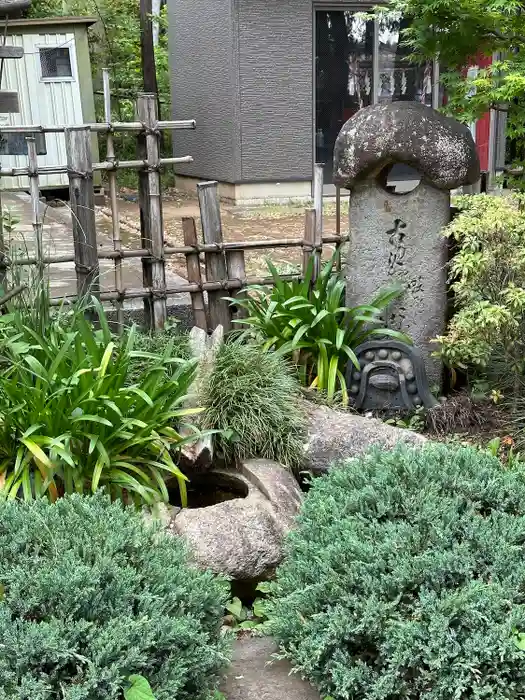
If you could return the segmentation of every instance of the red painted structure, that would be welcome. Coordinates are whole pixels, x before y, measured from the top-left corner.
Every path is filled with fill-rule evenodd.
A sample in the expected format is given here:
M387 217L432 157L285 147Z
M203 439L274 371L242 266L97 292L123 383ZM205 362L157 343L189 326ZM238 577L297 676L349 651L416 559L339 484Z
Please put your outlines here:
M477 121L475 128L475 139L479 154L481 170L486 172L489 168L489 151L491 135L491 124L490 113L486 113L481 119ZM477 61L477 65L482 69L488 67L492 62L492 57L480 56Z

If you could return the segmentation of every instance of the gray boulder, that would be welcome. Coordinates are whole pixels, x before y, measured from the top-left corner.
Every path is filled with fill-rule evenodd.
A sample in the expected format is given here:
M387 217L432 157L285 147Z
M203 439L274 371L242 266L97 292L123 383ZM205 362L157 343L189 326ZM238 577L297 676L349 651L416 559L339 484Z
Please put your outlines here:
M349 458L361 456L374 446L390 449L400 442L412 445L424 445L428 440L418 433L388 425L378 419L368 418L348 412L338 411L328 407L310 405L306 410L308 417L308 437L305 449L303 468L315 474L321 474L327 471L333 463Z
M334 152L334 182L350 190L356 180L391 163L405 163L417 169L431 183L441 190L451 190L463 185L475 184L480 176L480 165L475 143L468 127L418 102L397 102L380 105L374 105L360 110L345 123L337 139Z
M209 474L210 478L222 479L223 483L229 480L235 491L245 495L202 508L182 509L172 520L170 529L187 540L195 562L198 566L226 576L236 581L258 581L270 577L283 558L282 549L284 537L292 526L302 500L302 494L296 481L291 473L275 462L260 459L244 461L240 472L215 470Z

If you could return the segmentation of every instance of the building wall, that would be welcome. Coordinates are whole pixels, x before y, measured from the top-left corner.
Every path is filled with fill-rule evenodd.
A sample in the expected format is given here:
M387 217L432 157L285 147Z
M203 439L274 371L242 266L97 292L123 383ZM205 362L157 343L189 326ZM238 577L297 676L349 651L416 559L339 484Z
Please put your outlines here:
M177 168L179 174L234 183L311 181L314 156L314 106L313 15L314 7L366 9L376 3L369 0L266 0L168 0L173 106L174 118L196 118L196 132L175 132L175 155L193 155L195 163Z
M311 179L313 151L312 126L313 113L312 34L312 0L239 0L238 5L241 132L241 178L246 181Z
M237 85L238 72L236 50L237 37L234 28L234 0L168 0L168 11L170 31L170 58L173 113L175 119L197 119L197 131L174 131L173 138L175 155L191 155L195 159L192 164L177 167L177 172L202 179L214 179L231 182L237 181L240 174L240 128L238 112L239 91Z
M17 91L19 95L20 113L0 115L0 125L38 124L43 125L64 124L68 125L83 124L87 119L94 120L94 110L89 114L83 114L83 105L94 101L89 59L89 52L77 51L77 28L87 47L87 36L85 26L76 27L69 23L53 25L44 22L41 26L33 22L24 25L15 23L5 41L9 45L24 47L24 56L20 59L6 60L1 88ZM42 80L39 53L40 47L69 47L72 76L47 80ZM39 166L64 165L67 161L64 133L46 133L45 138L47 154L38 156ZM55 174L40 174L39 179L40 189L68 187L67 173ZM28 189L28 176L1 178L0 189ZM8 167L27 167L27 155L2 155L2 166ZM98 149L94 148L93 157L98 159ZM81 57L84 62L82 66L78 62Z
M274 0L237 0L238 14L241 129L241 175L243 181L312 180L314 154L313 145L314 111L313 11L315 7L362 7L376 3L369 0L357 0L351 3L340 0Z

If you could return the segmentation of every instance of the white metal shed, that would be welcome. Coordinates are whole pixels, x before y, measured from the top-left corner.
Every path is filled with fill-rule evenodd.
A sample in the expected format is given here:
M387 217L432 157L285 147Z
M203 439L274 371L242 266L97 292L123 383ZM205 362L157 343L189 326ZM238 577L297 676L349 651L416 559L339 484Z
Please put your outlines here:
M24 50L24 58L5 60L1 89L18 91L20 112L15 114L0 114L0 126L28 124L37 125L72 125L96 121L87 29L97 21L88 17L59 17L55 18L9 20L6 41L7 45L22 46ZM46 133L45 138L46 155L38 155L39 165L62 165L66 163L66 156L64 134ZM40 189L68 187L67 174L40 175ZM28 177L0 177L0 189L28 189ZM27 155L0 155L0 166L6 168L27 166ZM93 152L94 159L98 161L98 154ZM96 140L93 145L96 152Z

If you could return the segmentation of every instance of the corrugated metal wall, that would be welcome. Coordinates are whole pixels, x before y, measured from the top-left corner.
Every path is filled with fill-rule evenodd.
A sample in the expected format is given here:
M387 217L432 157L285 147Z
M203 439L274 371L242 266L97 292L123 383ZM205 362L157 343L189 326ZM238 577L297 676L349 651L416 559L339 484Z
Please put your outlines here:
M76 61L75 39L73 33L60 33L20 34L7 37L7 44L23 46L25 54L22 59L5 61L2 89L19 91L20 114L0 115L0 124L81 124L83 119ZM72 78L55 78L43 81L41 75L39 47L69 47L72 72ZM39 165L61 165L67 163L64 134L46 134L47 155L38 156ZM61 186L68 187L67 174L40 176L40 188ZM28 189L28 177L2 178L0 184L1 189L15 188ZM0 160L2 167L20 167L27 166L27 156L7 156L1 155Z

